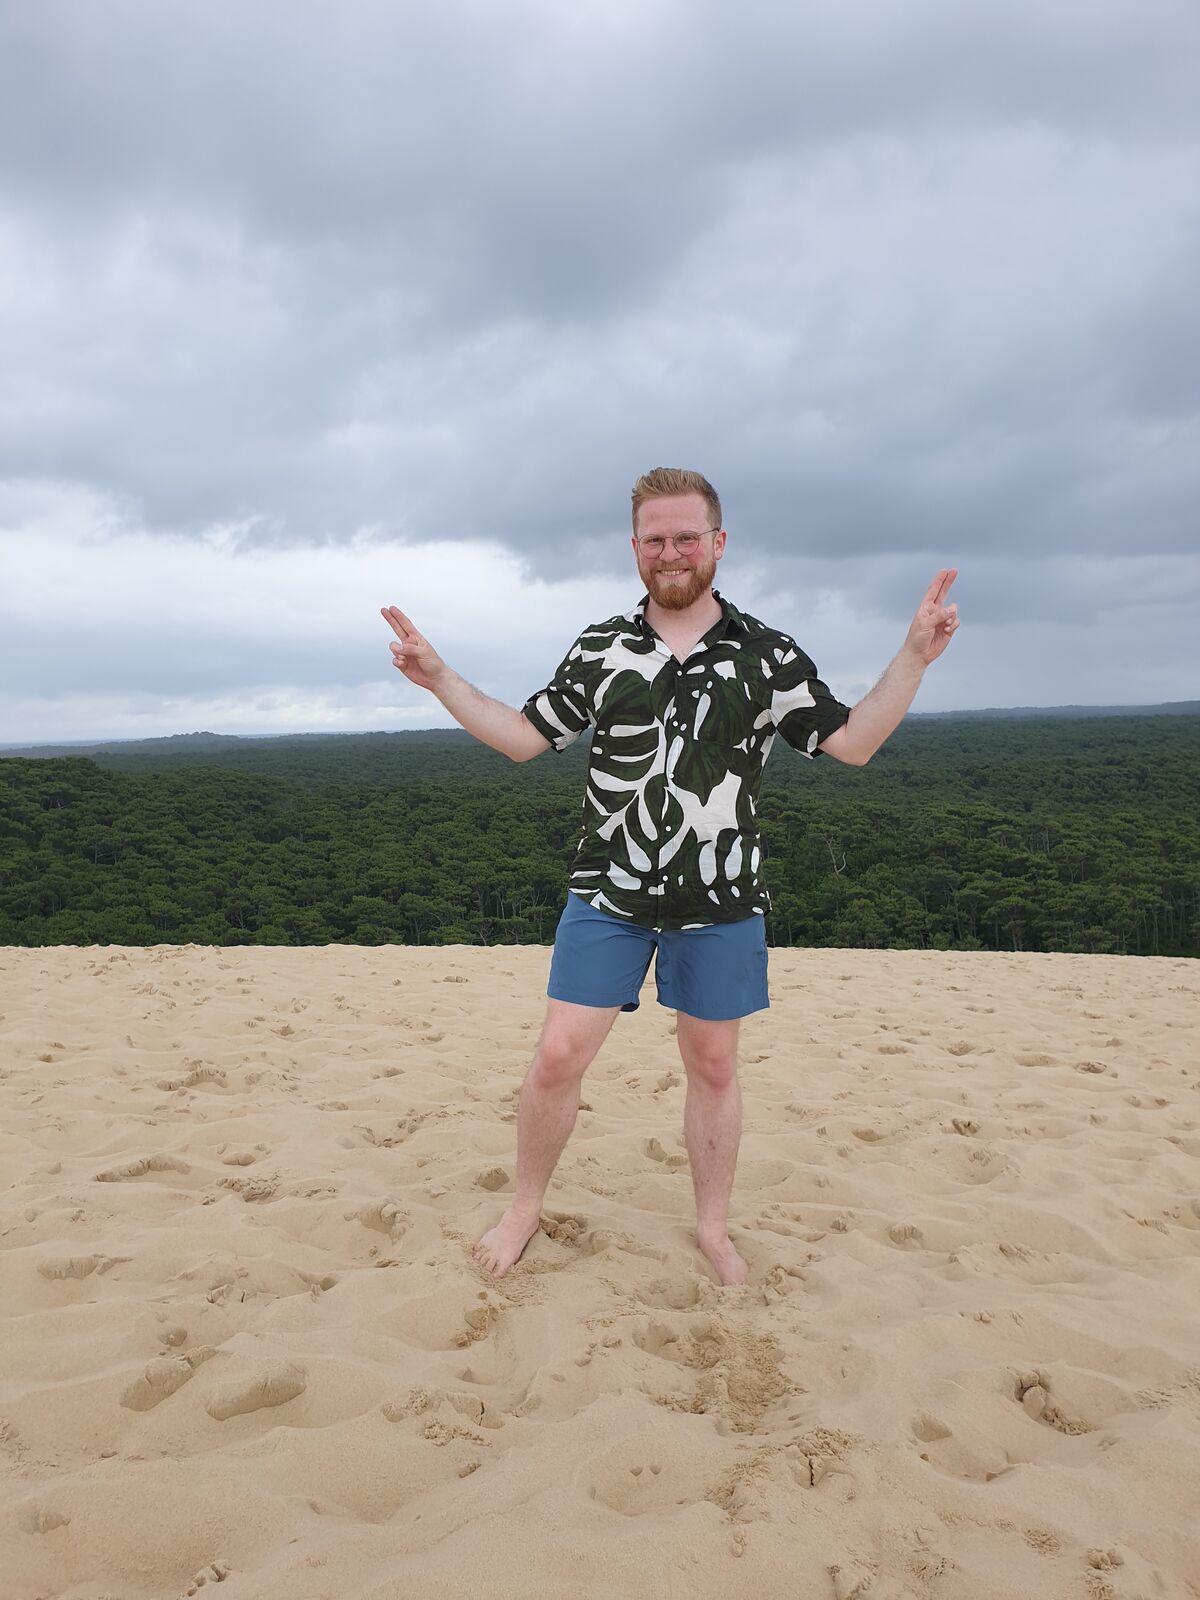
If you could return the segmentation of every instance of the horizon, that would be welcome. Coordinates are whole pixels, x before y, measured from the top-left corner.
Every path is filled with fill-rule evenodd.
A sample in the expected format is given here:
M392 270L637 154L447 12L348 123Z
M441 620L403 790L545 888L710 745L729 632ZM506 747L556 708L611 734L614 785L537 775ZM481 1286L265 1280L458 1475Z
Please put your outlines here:
M404 728L316 729L293 729L229 734L213 729L197 729L161 734L122 735L0 742L0 753L16 750L151 742L160 740L205 737L240 740L337 737L396 736L434 732L456 733L468 738L475 738L456 723L438 723ZM1078 713L1082 715L1169 714L1189 715L1200 711L1200 698L1161 702L1109 703L959 707L933 711L910 710L902 721L923 717L950 720L956 717L1005 716Z

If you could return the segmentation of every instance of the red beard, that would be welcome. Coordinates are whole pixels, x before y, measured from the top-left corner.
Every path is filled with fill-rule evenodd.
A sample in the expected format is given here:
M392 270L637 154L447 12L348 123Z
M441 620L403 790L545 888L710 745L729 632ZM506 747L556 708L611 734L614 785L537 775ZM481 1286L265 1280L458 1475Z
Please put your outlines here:
M715 576L716 560L710 554L706 559L702 558L684 572L682 576L663 579L656 568L639 562L640 574L652 599L665 610L684 610L708 590Z

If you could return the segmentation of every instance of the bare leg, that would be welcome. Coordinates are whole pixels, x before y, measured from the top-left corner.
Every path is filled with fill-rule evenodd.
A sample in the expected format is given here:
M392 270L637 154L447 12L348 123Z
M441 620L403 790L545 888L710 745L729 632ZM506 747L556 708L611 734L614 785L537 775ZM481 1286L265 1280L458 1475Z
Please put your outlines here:
M474 1258L498 1278L505 1274L538 1230L545 1191L577 1118L580 1080L611 1029L620 1008L596 1008L550 999L542 1032L530 1069L519 1093L518 1110L517 1169L514 1200L497 1225L485 1233L474 1248Z
M736 1072L739 1021L706 1022L681 1012L677 1014L677 1040L687 1077L684 1128L695 1193L698 1243L723 1285L745 1282L749 1268L728 1236L728 1212L741 1134L741 1093Z

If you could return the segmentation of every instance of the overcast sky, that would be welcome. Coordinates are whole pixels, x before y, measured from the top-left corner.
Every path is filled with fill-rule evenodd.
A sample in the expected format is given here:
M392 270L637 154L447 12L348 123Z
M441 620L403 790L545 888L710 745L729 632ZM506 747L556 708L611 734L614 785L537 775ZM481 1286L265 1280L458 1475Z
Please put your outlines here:
M629 486L657 463L701 469L721 492L730 538L718 585L745 609L794 634L838 695L852 703L879 676L936 568L956 565L963 629L922 686L916 709L1175 700L1200 696L1200 10L1192 0L796 0L583 0L194 4L184 0L43 0L0 10L0 741L445 726L447 713L393 670L380 605L398 603L473 682L516 705L545 683L578 630L641 596L628 544Z

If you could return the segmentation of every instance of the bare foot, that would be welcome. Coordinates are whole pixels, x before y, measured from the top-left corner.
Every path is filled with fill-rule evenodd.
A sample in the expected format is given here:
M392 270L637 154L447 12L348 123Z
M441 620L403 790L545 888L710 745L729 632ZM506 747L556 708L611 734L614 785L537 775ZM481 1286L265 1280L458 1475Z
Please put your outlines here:
M540 1228L540 1213L519 1212L510 1207L504 1214L499 1223L480 1238L473 1251L473 1258L499 1279L519 1258L530 1240Z
M701 1235L698 1231L697 1236L699 1247L710 1263L723 1285L739 1284L746 1281L748 1274L748 1265L734 1246L726 1233Z

